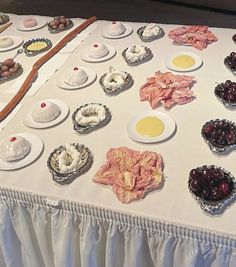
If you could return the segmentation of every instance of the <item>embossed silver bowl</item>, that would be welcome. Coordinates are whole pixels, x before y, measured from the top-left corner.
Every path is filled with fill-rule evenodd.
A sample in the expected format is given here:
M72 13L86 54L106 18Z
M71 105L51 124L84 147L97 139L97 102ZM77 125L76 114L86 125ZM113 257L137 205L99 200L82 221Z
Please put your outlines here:
M125 80L123 85L118 88L114 90L115 89L110 88L105 86L104 81L105 78L107 74L102 75L100 79L99 78L99 83L102 88L106 94L111 95L116 95L128 89L132 86L134 82L132 77L129 73L125 72L127 75L126 79Z
M24 51L27 56L34 56L40 53L44 52L48 50L52 47L52 43L49 39L45 38L36 38L28 41L23 45ZM35 44L37 43L41 43L45 45L41 48L35 49L30 49L30 45Z
M140 39L145 42L150 42L154 40L162 38L165 34L164 30L160 27L159 28L159 33L157 35L153 35L149 37L147 37L143 36L143 31L145 30L146 26L142 26L144 27L140 27L137 31L137 33Z
M93 157L89 149L83 145L76 143L71 144L75 146L75 147L81 154L80 160L78 164L77 169L71 172L61 172L59 168L59 164L58 159L59 154L66 149L65 146L62 145L57 148L50 154L48 159L47 161L47 165L51 174L52 174L53 180L61 184L66 184L70 183L76 178L89 170L92 165L93 161Z
M236 147L236 143L233 144L221 145L216 144L211 141L204 132L204 127L209 124L214 124L216 122L222 121L226 123L230 123L235 129L236 131L236 124L231 121L225 119L221 120L219 119L215 119L217 120L211 120L205 123L203 126L201 130L201 134L203 138L209 146L210 149L214 152L218 154L228 153L229 152Z
M61 29L57 28L53 28L50 26L50 22L47 23L47 26L50 33L59 33L63 31L65 31L73 27L74 24L72 20L71 19L67 19L69 20L69 23L62 28Z
M100 103L88 103L76 109L72 115L73 126L74 130L80 134L87 134L91 132L107 125L110 121L112 116L110 110L104 105ZM81 108L89 106L90 105L98 105L104 107L106 113L104 119L98 123L92 123L88 125L83 125L79 124L77 120L76 121L76 116L78 112Z
M123 53L122 51L122 56L126 62L127 64L135 66L148 61L152 59L153 55L152 51L149 48L145 47L145 49L146 53L142 59L138 59L137 61L130 61L126 56L126 52L128 49L129 48L124 49Z
M23 69L21 65L18 63L14 63L17 64L18 67L17 70L8 77L1 77L1 74L0 77L0 84L4 83L5 82L9 81L16 78L22 74L23 73Z
M229 194L224 198L220 200L215 201L211 200L207 200L196 194L191 190L190 185L190 176L189 179L188 186L189 190L193 196L198 202L199 203L201 208L206 212L212 214L210 215L215 215L220 214L235 201L236 197L236 182L234 177L230 172L225 169L221 167L218 167L214 165L205 165L200 167L196 168L197 170L201 170L204 168L211 169L209 168L219 169L224 173L224 177L229 180L229 184L231 185L231 190Z

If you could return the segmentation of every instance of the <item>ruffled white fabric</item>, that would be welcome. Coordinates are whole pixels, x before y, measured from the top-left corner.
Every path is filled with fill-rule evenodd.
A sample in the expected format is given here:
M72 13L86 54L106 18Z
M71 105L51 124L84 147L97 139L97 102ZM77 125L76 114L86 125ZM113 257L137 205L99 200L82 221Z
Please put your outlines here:
M96 207L68 202L60 202L48 201L42 197L0 188L0 267L7 267L112 267L211 267L236 267L236 238L206 232L200 229L196 230L165 222L159 222L144 218L136 217Z

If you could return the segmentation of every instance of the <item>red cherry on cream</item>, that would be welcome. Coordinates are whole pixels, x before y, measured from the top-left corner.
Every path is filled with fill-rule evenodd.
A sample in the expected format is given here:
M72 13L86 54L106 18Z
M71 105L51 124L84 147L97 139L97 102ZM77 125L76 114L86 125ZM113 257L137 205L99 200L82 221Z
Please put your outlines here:
M75 68L72 70L77 71L80 69L78 67L73 67Z
M47 107L46 106L46 104L45 103L41 103L41 108Z
M99 46L96 44L92 45L96 48Z
M10 142L14 142L16 139L16 137L12 137L10 140Z

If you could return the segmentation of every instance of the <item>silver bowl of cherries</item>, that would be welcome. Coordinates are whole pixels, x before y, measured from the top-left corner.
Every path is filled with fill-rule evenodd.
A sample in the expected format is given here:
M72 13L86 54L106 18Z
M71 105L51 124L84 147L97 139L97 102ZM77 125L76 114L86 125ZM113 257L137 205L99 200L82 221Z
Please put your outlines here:
M227 80L223 83L221 83L216 86L214 91L217 98L228 108L236 108L236 82L232 82L231 80Z
M236 186L235 179L232 174L228 171L221 167L218 167L214 165L205 165L191 170L189 174L188 186L190 191L199 203L201 208L205 211L211 214L217 214L222 213L225 209L227 207L235 200Z

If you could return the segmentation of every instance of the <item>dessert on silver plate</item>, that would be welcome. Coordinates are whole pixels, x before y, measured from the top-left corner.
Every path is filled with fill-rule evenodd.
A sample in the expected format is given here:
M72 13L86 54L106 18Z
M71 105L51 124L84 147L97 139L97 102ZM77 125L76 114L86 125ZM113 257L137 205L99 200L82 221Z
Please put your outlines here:
M66 184L72 182L75 178L88 171L92 165L93 161L92 155L89 149L83 145L76 143L71 143L73 144L68 144L64 146L62 145L54 150L50 155L47 161L47 165L52 175L53 180L61 184Z
M236 124L228 120L222 119L223 120L217 119L215 120L211 120L205 123L202 128L201 132L203 137L208 144L211 150L219 154L225 153L231 151L236 145Z
M72 20L63 16L55 16L53 20L49 21L47 25L50 32L53 33L59 33L59 32L67 30L73 27L73 25L74 25Z
M151 41L157 39L158 39L164 36L164 30L156 24L155 23L151 23L146 26L140 27L137 32L138 35L142 41Z
M236 186L235 178L233 176L230 172L221 167L218 167L214 165L203 165L205 166L198 167L191 170L189 175L188 186L190 191L194 196L199 203L202 209L207 212L211 214L217 214L221 213L235 200Z
M100 103L90 103L79 107L72 115L73 126L75 131L81 134L87 134L99 128L103 127L109 123L111 119L111 114L109 109L104 105Z
M28 56L33 56L46 51L50 49L52 47L52 43L49 39L45 38L36 38L28 41L23 45L24 51Z
M133 84L133 80L131 75L128 73L123 71L117 70L112 67L110 67L109 70L109 72L101 76L99 82L105 93L106 93L110 95L114 95L118 94L123 91L130 88Z
M0 63L0 83L2 83L15 78L19 76L23 71L22 67L19 63L13 62L15 61L11 58L9 58Z
M145 62L149 60L153 57L152 51L148 48L144 46L140 45L135 45L125 49L122 54L123 57L127 63L127 64L132 65L137 65Z

